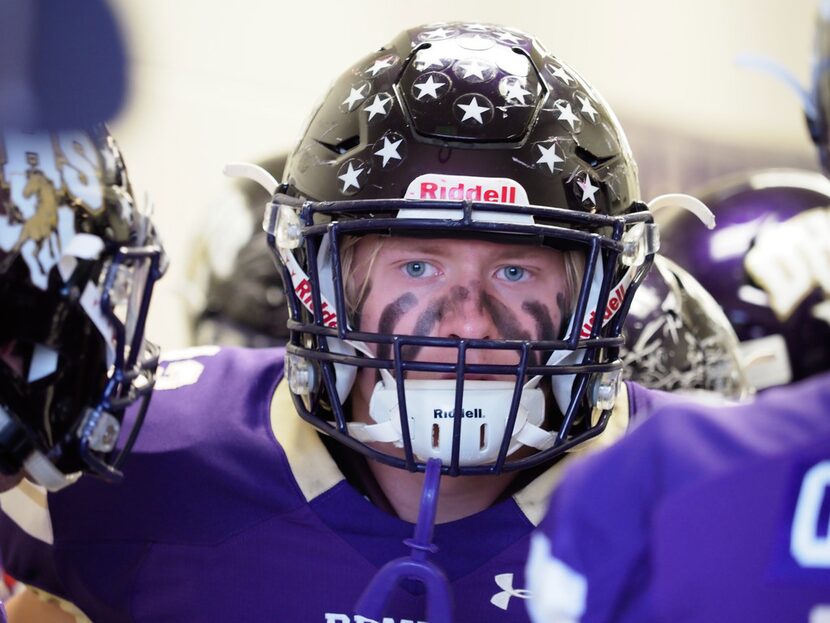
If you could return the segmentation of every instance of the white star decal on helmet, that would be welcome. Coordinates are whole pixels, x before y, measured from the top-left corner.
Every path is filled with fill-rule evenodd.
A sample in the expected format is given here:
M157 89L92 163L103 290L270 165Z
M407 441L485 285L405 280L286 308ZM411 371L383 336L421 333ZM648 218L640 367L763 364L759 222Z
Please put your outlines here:
M505 42L505 41L511 44L515 44L519 43L520 39L514 35L506 31L501 31L503 32L498 32L494 33L501 41Z
M483 72L487 69L487 66L473 60L457 64L464 72L462 78L467 79L471 77L475 77L481 80L485 79Z
M363 83L358 89L351 87L349 95L346 99L341 102L341 105L347 105L349 110L351 111L356 103L364 99L363 91L368 85Z
M344 185L340 192L346 192L351 187L360 188L360 184L358 182L358 177L364 170L364 168L355 169L352 162L349 161L347 171L342 175L337 177L344 182Z
M592 123L596 123L596 117L598 116L598 112L593 107L590 101L587 97L584 98L577 94L576 96L579 101L581 106L581 110L582 114L588 117Z
M391 96L381 94L377 94L372 102L363 109L370 114L369 115L368 120L372 120L377 115L384 116L387 112L386 105L392 100Z
M396 141L390 141L388 137L384 136L383 138L384 144L380 150L374 152L374 154L383 157L382 167L386 166L390 159L401 159L398 149L404 139L400 139Z
M508 101L514 100L521 104L525 103L524 97L531 94L531 92L523 88L522 84L517 80L508 85L505 94L505 100Z
M420 91L416 98L420 100L424 95L428 95L435 99L439 98L437 91L440 87L447 86L447 83L440 82L436 82L433 75L430 75L427 80L419 84L415 84L412 86Z
M552 143L550 147L545 147L541 145L537 145L542 155L539 158L536 162L536 164L543 164L549 167L551 174L557 170L556 164L565 160L556 153L556 143Z
M466 49L480 51L488 49L493 46L494 41L488 37L484 37L477 33L475 35L462 37L459 41L460 45Z
M578 121L578 117L574 114L570 104L566 102L562 103L557 102L556 107L560 114L559 113L558 120L568 122L572 131L575 129L575 122Z
M551 74L556 77L567 85L570 85L574 80L563 68L548 64L547 67Z
M468 104L458 104L456 105L464 111L464 115L461 121L465 121L469 119L473 119L482 125L484 122L482 116L483 112L489 109L485 106L480 106L475 96L474 95Z
M365 73L371 73L372 78L373 77L383 70L392 66L393 64L393 60L387 57L388 58L380 59L376 60L372 66L367 69Z
M599 188L591 183L591 178L586 172L584 181L577 180L577 184L583 192L582 201L590 201L592 205L596 205L595 195Z
M442 39L446 38L454 33L454 31L445 29L443 27L430 31L425 31L423 34L423 38L431 40Z
M434 66L443 69L447 63L437 54L430 54L428 49L423 51L419 52L413 64L418 71L424 71Z

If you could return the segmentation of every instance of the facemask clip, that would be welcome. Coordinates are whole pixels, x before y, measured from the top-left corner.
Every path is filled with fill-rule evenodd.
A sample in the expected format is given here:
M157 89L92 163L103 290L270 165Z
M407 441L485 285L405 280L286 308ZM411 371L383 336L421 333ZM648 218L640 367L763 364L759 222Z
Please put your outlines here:
M318 378L317 370L312 362L305 358L291 354L286 355L286 375L291 392L298 395L307 396L313 393L316 389Z
M301 222L297 213L292 207L274 202L266 205L263 221L263 228L266 232L275 236L277 247L281 250L292 250L301 246L303 241ZM272 219L276 210L276 220Z
M622 381L622 369L601 373L595 380L591 389L591 400L594 406L603 410L608 410L613 408L620 390Z
M656 253L659 249L659 230L653 223L637 223L624 234L622 239L623 249L621 256L621 261L624 266L634 267L642 265L647 255Z
M95 451L103 453L111 452L114 448L120 432L120 423L115 417L105 411L90 409L81 424L78 430L79 437L84 434L88 434L89 448Z

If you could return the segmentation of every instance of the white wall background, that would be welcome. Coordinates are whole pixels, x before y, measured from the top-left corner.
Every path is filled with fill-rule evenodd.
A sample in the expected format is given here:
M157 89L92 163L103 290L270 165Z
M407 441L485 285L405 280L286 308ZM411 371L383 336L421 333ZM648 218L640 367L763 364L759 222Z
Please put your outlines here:
M773 78L735 66L735 58L749 51L773 58L790 68L803 85L809 80L816 3L812 0L612 0L531 2L527 0L422 0L398 3L369 0L278 2L270 0L113 0L130 46L132 88L127 106L111 127L125 154L135 188L155 198L157 220L172 260L171 271L158 287L148 333L166 349L187 345L191 339L182 299L186 289L185 270L191 238L229 183L221 174L223 163L234 160L255 161L292 146L305 118L332 80L353 62L392 38L407 26L436 21L466 20L502 23L536 34L551 52L569 63L601 91L623 122L661 126L692 136L785 154L798 154L809 162L812 154L797 98ZM660 133L632 139L635 156L660 139Z

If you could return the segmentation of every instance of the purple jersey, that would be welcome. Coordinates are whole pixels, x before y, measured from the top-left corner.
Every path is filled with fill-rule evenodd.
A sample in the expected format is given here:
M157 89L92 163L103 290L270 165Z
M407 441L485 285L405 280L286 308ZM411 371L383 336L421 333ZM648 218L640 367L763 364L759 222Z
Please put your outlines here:
M0 543L9 571L20 580L74 603L94 621L204 621L372 623L354 611L354 604L377 570L389 561L410 553L402 541L412 536L413 526L378 509L346 481L314 430L297 416L282 377L282 351L229 349L202 348L202 356L167 361L138 442L125 465L125 482L114 487L88 478L33 504L37 493L29 484L0 496L4 513L0 525ZM526 622L524 569L530 533L544 512L548 493L559 476L556 465L513 496L476 515L435 527L434 541L440 551L431 559L446 572L455 599L455 622ZM380 623L424 621L424 599L416 587L403 586L391 598ZM643 412L671 397L629 385L631 412Z
M534 595L531 609L537 622L554 620L590 623L606 622L697 621L709 623L746 621L813 622L830 621L830 375L826 374L797 385L769 391L753 402L731 407L688 406L665 414L659 411L621 443L576 465L553 497L549 511L533 540L527 574Z

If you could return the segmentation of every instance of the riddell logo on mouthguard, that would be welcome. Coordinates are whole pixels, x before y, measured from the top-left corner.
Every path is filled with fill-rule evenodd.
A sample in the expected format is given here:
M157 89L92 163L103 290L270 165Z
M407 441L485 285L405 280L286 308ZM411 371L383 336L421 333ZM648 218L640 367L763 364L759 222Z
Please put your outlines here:
M405 195L406 199L481 202L528 205L529 203L525 189L515 181L508 178L490 178L484 177L426 174L418 177L410 183Z
M470 418L484 418L483 409L479 408L468 410L462 410L461 417ZM433 409L433 415L434 419L453 418L455 415L455 409L447 411L440 409Z

